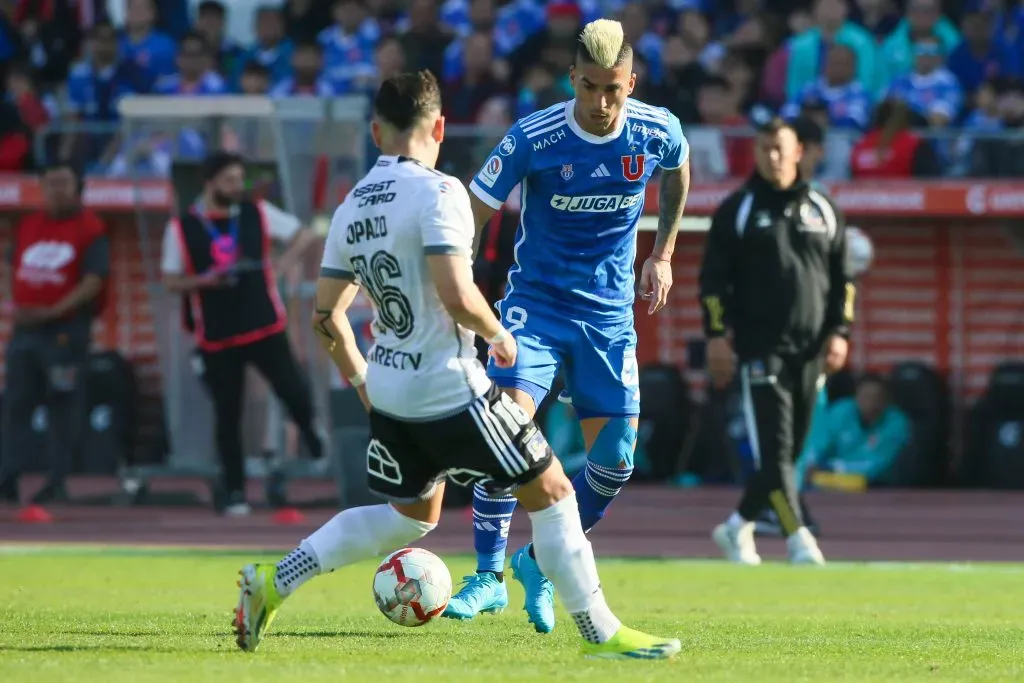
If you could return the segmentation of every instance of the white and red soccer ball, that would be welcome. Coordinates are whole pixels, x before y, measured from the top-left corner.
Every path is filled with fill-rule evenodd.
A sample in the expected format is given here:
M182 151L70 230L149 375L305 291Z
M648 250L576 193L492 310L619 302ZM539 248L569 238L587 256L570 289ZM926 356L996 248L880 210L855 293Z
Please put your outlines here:
M449 570L443 561L431 552L418 548L404 548L389 555L377 569L373 582L374 599L381 612L396 624L412 627L421 625L442 614L452 594L452 580Z

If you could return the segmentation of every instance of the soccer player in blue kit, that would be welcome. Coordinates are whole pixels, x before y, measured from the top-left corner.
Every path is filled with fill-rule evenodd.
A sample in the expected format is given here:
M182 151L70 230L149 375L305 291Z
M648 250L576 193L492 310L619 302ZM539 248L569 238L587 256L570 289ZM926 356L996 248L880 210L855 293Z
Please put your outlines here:
M505 295L498 305L499 316L520 347L518 361L508 369L489 364L488 375L532 417L561 369L581 424L588 452L588 465L573 479L584 530L593 528L632 473L639 412L639 382L633 314L637 223L643 211L646 185L660 167L659 220L655 247L643 265L639 289L651 315L664 307L672 281L671 259L689 186L689 148L676 115L630 98L637 77L632 72L632 51L618 22L601 19L587 24L580 35L574 66L569 71L576 97L520 119L499 143L469 186L478 232L518 184L521 188L521 218ZM503 574L507 536L516 501L508 492L497 492L478 484L474 491L474 544L478 559L477 572L451 600L443 616L468 620L481 612L500 612L509 602ZM553 586L540 570L529 545L515 552L511 561L514 577L524 585L529 620L540 633L554 628Z

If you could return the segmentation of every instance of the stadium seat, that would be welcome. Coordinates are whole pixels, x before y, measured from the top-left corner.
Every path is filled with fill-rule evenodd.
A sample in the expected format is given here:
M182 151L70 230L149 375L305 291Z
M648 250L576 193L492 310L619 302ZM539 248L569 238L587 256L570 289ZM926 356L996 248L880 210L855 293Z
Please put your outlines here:
M37 473L47 471L49 467L47 457L46 435L48 426L47 412L45 406L39 405L33 411L31 417L33 441L29 453L38 455L25 458L22 464L22 471L28 473ZM3 442L7 437L0 426L0 448L4 447ZM0 394L0 410L3 410L4 395Z
M117 472L120 465L130 461L136 444L136 431L138 408L138 387L133 367L127 359L115 350L91 354L85 371L86 393L85 413L82 417L82 439L75 468L75 472L90 474L111 474Z
M949 426L951 414L950 394L946 381L936 370L924 363L916 361L908 361L895 365L890 371L888 380L893 403L905 413L912 425L911 440L897 458L894 468L893 483L898 486L913 487L935 486L944 482L948 471Z
M369 417L359 398L358 394L354 388L331 390L330 399L331 423L333 427L333 433L330 441L336 463L335 471L338 494L343 508L379 503L380 499L373 495L369 490L367 482L366 454L369 441Z
M967 448L970 459L965 463L967 477L972 483L991 488L1024 489L1024 362L1010 361L998 365L991 374L987 391L974 407L971 416L971 428Z
M639 371L640 393L640 423L639 430L645 462L637 461L634 478L661 482L676 473L676 469L691 420L691 405L688 385L679 368L671 364L655 363L643 366Z

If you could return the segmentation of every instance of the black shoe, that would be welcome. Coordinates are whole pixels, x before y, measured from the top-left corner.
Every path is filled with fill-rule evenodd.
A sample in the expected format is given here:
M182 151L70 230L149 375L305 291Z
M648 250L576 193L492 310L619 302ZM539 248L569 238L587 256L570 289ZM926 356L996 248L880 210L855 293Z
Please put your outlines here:
M0 480L0 504L20 505L20 498L18 480L18 476L12 475Z
M63 481L48 481L41 490L36 493L32 499L32 503L36 505L42 505L56 503L63 503L68 501L69 497Z

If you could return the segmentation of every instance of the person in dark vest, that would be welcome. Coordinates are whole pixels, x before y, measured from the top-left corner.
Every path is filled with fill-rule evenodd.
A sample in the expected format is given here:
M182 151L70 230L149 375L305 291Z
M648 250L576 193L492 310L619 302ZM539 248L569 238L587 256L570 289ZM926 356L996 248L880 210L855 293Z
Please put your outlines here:
M196 348L193 365L213 400L215 415L215 437L222 470L221 488L216 505L225 514L239 516L250 513L245 494L244 458L241 435L245 370L250 364L256 367L285 406L300 432L304 445L315 461L326 464L324 439L317 427L310 386L287 341L285 308L278 291L275 272L291 269L315 238L298 219L266 201L252 201L245 196L245 166L242 157L228 152L215 152L203 162L204 189L199 199L181 217L170 222L164 235L161 268L167 289L185 295L189 331L195 336ZM275 265L272 261L272 243L288 244ZM283 504L283 491L274 488L271 504Z
M2 416L3 445L0 460L0 501L20 503L19 476L34 453L33 417L38 406L45 405L47 413L46 456L50 474L43 488L34 495L33 504L66 500L65 479L71 469L75 443L84 414L83 370L89 354L92 321L102 307L109 270L110 250L104 222L82 205L83 181L75 169L65 163L46 167L40 176L45 208L24 218L15 232L10 258L12 277L13 333L5 353L6 377Z

